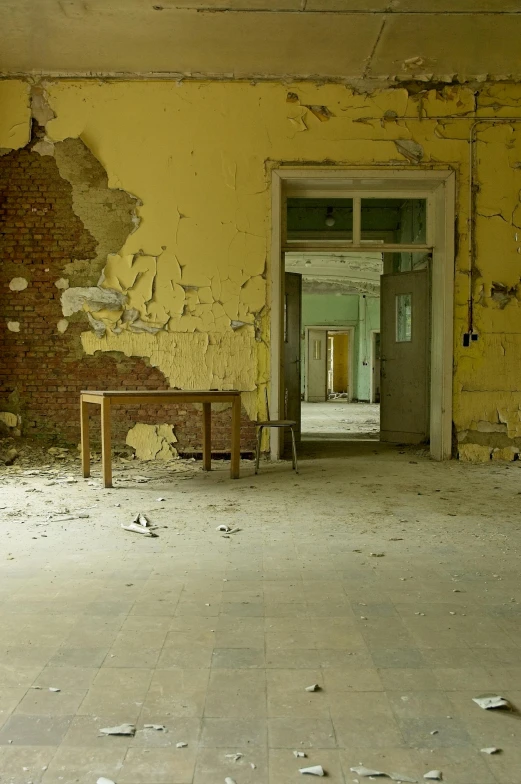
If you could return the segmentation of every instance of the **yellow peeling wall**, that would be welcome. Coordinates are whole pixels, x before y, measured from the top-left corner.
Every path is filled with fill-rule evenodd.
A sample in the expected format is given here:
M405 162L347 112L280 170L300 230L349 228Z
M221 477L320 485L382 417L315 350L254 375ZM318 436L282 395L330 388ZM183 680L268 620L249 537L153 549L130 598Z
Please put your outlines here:
M128 294L127 309L137 309L141 323L161 330L155 334L132 331L119 310L94 314L110 327L102 339L89 330L82 335L85 352L112 351L149 358L175 386L241 388L249 415L255 419L260 386L268 379L269 356L270 168L282 162L399 167L453 167L457 174L457 213L458 251L455 280L455 339L454 420L460 443L478 444L480 457L521 437L519 391L521 387L520 255L521 223L521 124L480 125L477 136L478 182L476 232L477 255L473 278L475 327L480 339L463 349L462 336L467 329L468 269L467 236L469 167L469 133L474 116L521 116L521 85L484 84L478 94L463 85L411 95L402 87L360 96L340 85L283 84L65 81L45 84L47 100L55 115L46 125L47 135L53 142L79 136L107 170L110 187L123 189L141 200L137 212L141 222L117 254L108 258L104 285ZM0 147L22 146L28 139L27 86L20 81L0 83ZM404 156L394 140L412 140L421 146L419 161Z

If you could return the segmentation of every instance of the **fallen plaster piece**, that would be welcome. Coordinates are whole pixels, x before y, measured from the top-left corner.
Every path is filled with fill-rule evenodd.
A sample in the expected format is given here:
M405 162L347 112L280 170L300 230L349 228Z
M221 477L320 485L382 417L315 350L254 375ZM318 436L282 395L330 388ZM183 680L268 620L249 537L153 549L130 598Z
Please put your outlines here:
M305 691L310 692L314 692L319 691L322 689L321 688L318 684L314 684L307 687L305 687Z
M438 770L432 770L425 774L424 774L423 778L429 780L442 781L442 772Z
M227 754L226 753L225 758L233 760L234 762L238 762L244 755L241 753L235 753L233 754Z
M158 731L165 731L166 733L166 729L165 725L159 724L144 724L144 729L150 729Z
M304 758L307 756L305 752L301 751L293 751L293 754L295 758Z
M97 781L97 784L115 784L115 782L114 781L104 777L100 777Z
M176 743L176 748L180 749L183 748L187 747L189 745L185 742L180 742Z
M404 784L417 784L417 779L402 775L398 773L392 773L388 775L392 781L401 782Z
M360 776L365 777L385 777L388 775L383 772L371 769L369 769L364 766L359 766L355 767L351 767L350 771L355 773Z
M231 530L229 526L223 524L216 527L216 531L223 532L228 532Z
M103 728L98 731L104 735L129 736L134 736L136 731L136 727L134 724L126 723L118 726Z
M496 754L501 752L503 750L502 749L495 747L486 747L488 748L484 748L480 749L481 752L490 755Z
M487 462L491 459L492 447L473 443L469 443L465 444L460 444L458 448L458 459L462 461L471 462Z
M501 448L494 448L492 452L492 460L512 461L518 459L519 455L519 448L512 446L508 446Z
M69 280L65 278L60 278L54 283L55 287L61 290L67 290L69 287Z
M49 690L51 692L60 692L61 690L60 688L54 687L49 687L48 691Z
M157 534L150 529L134 523L132 523L126 526L122 524L121 527L122 529L130 532L134 532L139 534L144 535L150 538L157 538Z
M145 528L150 527L150 522L148 518L142 513L140 511L132 521L132 525L133 524L139 525Z
M62 334L65 333L68 328L69 324L68 320L66 319L62 319L57 322L57 328L58 332Z
M324 770L321 765L316 765L318 766L313 766L299 769L299 773L306 775L312 775L322 777L326 775Z
M494 709L506 707L510 707L509 702L502 697L497 695L491 696L485 696L473 698L473 701L483 709L487 710L490 709Z
M29 286L28 282L25 278L21 277L15 277L10 281L9 286L9 290L19 292L24 290Z
M20 324L21 323L17 322L8 321L7 323L7 327L9 331L14 332L20 332Z
M225 780L225 784L236 784L236 781L230 777L226 777Z
M62 311L64 316L69 316L76 312L83 310L85 304L93 311L108 310L118 310L122 309L127 299L126 295L116 289L96 287L79 287L67 288L61 296Z

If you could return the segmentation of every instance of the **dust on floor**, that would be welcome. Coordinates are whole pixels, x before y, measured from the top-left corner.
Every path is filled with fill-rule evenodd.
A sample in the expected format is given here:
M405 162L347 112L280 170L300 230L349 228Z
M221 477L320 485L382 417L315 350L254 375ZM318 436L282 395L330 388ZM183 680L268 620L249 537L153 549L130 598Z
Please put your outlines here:
M298 768L322 765L333 784L359 778L349 768L364 766L421 780L427 771L442 770L444 782L460 784L518 784L521 764L521 721L515 712L481 710L471 699L483 693L499 694L521 708L520 464L438 464L414 452L367 443L356 444L303 454L299 477L285 463L264 464L255 478L251 462L242 462L240 480L229 480L227 464L219 463L211 474L202 474L199 463L145 464L115 460L115 489L102 489L98 462L89 481L80 477L78 459L21 459L0 473L1 556L0 583L0 773L7 784L93 784L101 775L120 784L220 784L228 777L240 784L287 784L301 780ZM139 510L149 515L158 537L150 538L121 530ZM137 725L135 736L100 736L99 729L125 723ZM220 523L242 529L228 537L215 529ZM486 746L503 749L492 756L479 751ZM144 728L145 724L165 725L166 731Z
M340 440L378 440L380 425L380 404L352 403L340 399L319 403L302 402L301 415L301 426L303 437L307 440L327 440L331 439Z

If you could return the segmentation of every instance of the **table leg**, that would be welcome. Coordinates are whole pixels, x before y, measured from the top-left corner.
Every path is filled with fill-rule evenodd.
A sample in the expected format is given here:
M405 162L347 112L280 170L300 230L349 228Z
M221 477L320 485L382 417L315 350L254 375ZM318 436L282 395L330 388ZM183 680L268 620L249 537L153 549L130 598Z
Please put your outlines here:
M101 403L101 432L102 454L102 460L103 482L105 487L112 487L111 449L111 423L110 419L111 415L110 399L103 397Z
M235 397L232 404L232 433L231 456L231 460L230 475L232 479L239 478L240 466L240 429L241 407L241 398L240 395Z
M82 473L84 478L90 477L90 450L89 427L89 415L88 404L83 399L82 395L80 395L80 414L81 438Z
M203 408L203 470L207 471L211 471L211 403L207 402L202 404Z

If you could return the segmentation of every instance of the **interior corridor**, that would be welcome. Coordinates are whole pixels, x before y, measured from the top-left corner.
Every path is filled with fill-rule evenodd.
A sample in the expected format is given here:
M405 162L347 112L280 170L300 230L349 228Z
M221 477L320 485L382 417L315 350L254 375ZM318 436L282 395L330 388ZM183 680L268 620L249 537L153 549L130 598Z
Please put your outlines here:
M378 440L380 425L380 404L350 403L345 400L332 400L322 403L310 403L303 401L301 411L301 431L303 440Z
M7 784L93 784L101 775L119 784L220 784L228 777L238 784L297 784L303 766L322 765L331 784L347 784L358 778L350 769L360 765L422 781L426 772L440 769L446 784L516 784L521 763L521 724L518 713L481 710L471 699L485 692L499 694L521 707L521 650L519 576L519 463L478 465L433 462L414 451L363 442L346 445L348 457L301 459L301 474L295 477L287 463L264 464L255 478L251 462L243 462L241 480L229 481L226 463L205 476L197 463L145 464L115 460L115 489L101 489L97 463L92 480L80 480L78 459L51 462L49 454L37 465L22 454L19 465L4 469L0 477L4 551L0 582L0 772ZM121 530L141 510L155 525L156 539ZM101 737L99 730L126 722L137 726L134 737ZM222 523L239 530L229 536L215 530ZM503 751L490 757L479 750L492 745Z

